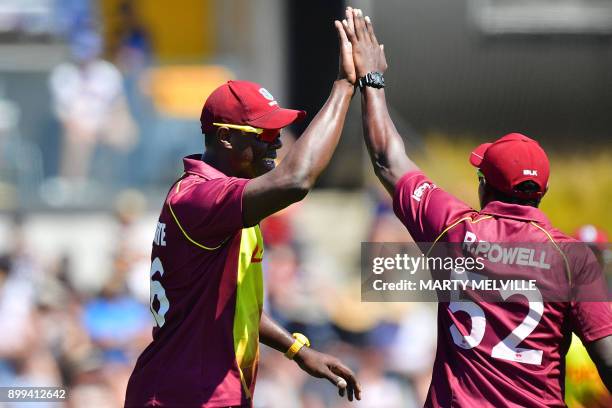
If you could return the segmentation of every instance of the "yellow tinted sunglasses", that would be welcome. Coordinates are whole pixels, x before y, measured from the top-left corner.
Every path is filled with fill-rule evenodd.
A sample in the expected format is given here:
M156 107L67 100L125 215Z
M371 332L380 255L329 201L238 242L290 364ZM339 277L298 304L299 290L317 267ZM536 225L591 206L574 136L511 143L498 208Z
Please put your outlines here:
M249 125L237 125L233 124L219 123L213 123L214 126L225 127L238 130L249 133L253 133L257 135L257 138L263 141L270 143L274 141L279 135L279 129L265 129L253 127Z

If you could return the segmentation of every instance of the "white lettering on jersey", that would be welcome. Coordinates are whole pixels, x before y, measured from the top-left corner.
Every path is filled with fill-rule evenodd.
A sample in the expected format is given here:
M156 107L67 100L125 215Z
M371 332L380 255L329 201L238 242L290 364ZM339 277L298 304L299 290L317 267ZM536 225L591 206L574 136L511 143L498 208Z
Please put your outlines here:
M536 249L532 248L502 246L496 243L492 244L483 240L479 240L473 232L467 231L464 237L463 248L467 250L476 257L481 256L492 263L514 264L518 265L546 269L548 270L552 267L546 261L547 253L544 249L536 253Z
M165 233L166 224L158 222L157 224L154 241L154 244L160 246L166 246Z

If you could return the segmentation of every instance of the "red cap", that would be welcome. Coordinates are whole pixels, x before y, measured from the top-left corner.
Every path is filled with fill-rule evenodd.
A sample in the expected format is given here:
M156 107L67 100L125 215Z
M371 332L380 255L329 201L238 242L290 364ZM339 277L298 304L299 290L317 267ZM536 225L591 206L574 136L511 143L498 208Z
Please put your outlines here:
M281 129L305 117L306 112L298 110L284 109L279 107L273 95L259 84L247 81L236 81L230 80L213 91L205 102L200 118L202 133L214 133L216 127L212 123L223 123L239 125L247 125L264 129Z
M543 196L547 189L550 169L547 155L536 141L518 133L512 133L504 136L492 143L486 143L479 146L472 152L469 159L471 164L480 169L488 183L498 190L509 195L524 198L535 198ZM535 182L541 188L538 192L530 194L518 191L514 189L517 185L528 180Z

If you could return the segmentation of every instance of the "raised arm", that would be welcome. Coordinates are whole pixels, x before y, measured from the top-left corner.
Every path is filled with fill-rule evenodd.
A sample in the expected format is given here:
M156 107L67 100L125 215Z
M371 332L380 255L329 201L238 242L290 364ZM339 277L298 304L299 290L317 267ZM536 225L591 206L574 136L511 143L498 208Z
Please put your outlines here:
M354 93L355 73L351 51L351 46L339 21L335 21L340 45L340 57L338 78L334 83L329 97L300 138L296 141L278 167L267 173L250 181L246 186L243 196L243 219L245 226L253 226L264 218L304 198L330 160L340 138L350 101Z
M389 114L387 107L384 90L366 86L361 90L363 128L365 141L376 175L391 195L393 195L396 183L405 173L419 168L407 157L402 138L397 131ZM388 69L383 46L378 43L371 21L368 16L364 18L361 10L356 9L347 11L347 18L343 22L344 31L352 45L353 55L357 78L361 78L372 72L383 72Z

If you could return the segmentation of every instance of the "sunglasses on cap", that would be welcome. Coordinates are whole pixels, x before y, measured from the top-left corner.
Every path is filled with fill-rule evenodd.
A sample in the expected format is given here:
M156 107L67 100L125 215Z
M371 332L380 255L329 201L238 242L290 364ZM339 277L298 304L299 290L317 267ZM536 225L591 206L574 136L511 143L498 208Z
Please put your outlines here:
M279 137L280 133L280 129L267 129L257 128L247 125L240 125L220 123L213 123L214 126L225 127L242 131L247 133L251 133L255 134L257 139L268 143L272 143Z

